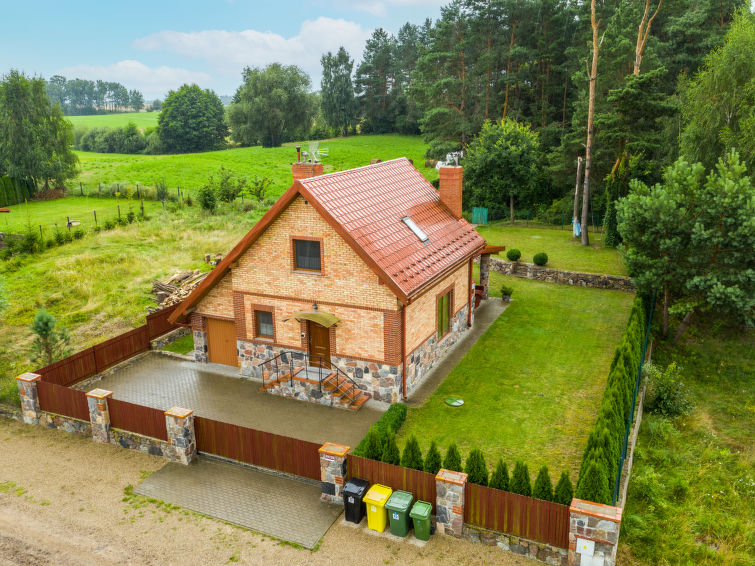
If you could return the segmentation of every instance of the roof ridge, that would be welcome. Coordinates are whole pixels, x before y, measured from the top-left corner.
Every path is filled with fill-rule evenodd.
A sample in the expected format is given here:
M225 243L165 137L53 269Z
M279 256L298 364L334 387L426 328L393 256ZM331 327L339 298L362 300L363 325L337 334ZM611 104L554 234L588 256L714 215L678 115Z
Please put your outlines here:
M317 181L326 177L341 175L357 171L368 168L377 168L386 164L403 160L409 161L413 165L409 158L404 156L376 163L339 171L336 171L329 173L301 179L298 181L304 184L311 182Z

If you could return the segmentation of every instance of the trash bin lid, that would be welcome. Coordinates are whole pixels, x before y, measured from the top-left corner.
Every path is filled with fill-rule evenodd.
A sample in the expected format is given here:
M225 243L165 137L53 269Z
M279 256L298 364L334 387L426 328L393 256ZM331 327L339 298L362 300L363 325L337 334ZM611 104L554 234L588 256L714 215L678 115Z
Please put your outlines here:
M401 511L405 512L410 509L413 499L413 495L407 491L394 491L385 505L386 508L392 511Z
M369 481L359 478L352 478L344 485L343 493L347 495L353 495L362 498L369 487Z
M431 515L432 509L432 504L419 500L414 503L410 513L410 517L415 518L421 520L429 520Z
M384 506L386 502L392 493L392 488L379 484L374 484L364 496L363 501L370 504Z

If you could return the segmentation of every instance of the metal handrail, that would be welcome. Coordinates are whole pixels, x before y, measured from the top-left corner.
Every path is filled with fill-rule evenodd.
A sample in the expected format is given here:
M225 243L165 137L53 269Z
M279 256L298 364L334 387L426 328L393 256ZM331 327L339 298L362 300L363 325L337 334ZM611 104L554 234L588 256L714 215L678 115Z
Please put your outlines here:
M310 363L314 358L321 362L317 364L318 372L318 384L320 392L322 392L322 382L333 373L335 373L335 390L344 382L350 382L352 387L345 392L349 392L353 389L359 390L357 383L341 369L329 360L321 356L310 354L305 352L282 351L270 359L265 360L256 365L262 368L262 375L263 389L266 383L265 379L264 366L268 364L274 364L276 378L280 378L280 361L283 356L288 356L289 376L290 385L293 386L293 374L301 370L294 369L294 353L299 354L303 356L304 365L302 369L308 370L311 367L315 367ZM327 369L327 373L323 373L323 369ZM327 367L323 366L327 363Z

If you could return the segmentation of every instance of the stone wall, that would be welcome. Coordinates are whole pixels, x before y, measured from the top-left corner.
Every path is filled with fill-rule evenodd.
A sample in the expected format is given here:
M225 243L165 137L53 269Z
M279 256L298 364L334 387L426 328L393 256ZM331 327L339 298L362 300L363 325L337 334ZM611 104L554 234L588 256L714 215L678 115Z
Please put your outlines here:
M59 429L72 434L78 434L91 436L91 423L69 417L43 411L40 416L39 425L49 428Z
M194 353L194 360L197 362L205 363L209 361L208 352L208 343L206 330L201 330L193 329Z
M551 565L568 566L568 550L566 549L486 529L464 523L462 537L472 542L480 543L489 546L496 546L502 550L525 556Z
M511 262L497 258L490 257L490 269L503 274L525 279L595 288L628 291L632 293L636 290L631 278L613 275L589 273L561 270L545 267L541 267L530 263L520 262ZM492 292L494 296L499 294L497 289Z

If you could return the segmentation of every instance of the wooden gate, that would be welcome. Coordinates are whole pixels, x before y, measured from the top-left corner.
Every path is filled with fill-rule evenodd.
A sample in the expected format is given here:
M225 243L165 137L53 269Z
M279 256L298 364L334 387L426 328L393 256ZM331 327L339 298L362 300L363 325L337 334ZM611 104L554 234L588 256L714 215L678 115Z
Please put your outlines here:
M207 318L207 327L209 358L210 362L234 366L238 367L238 361L235 326L234 321L211 318Z

